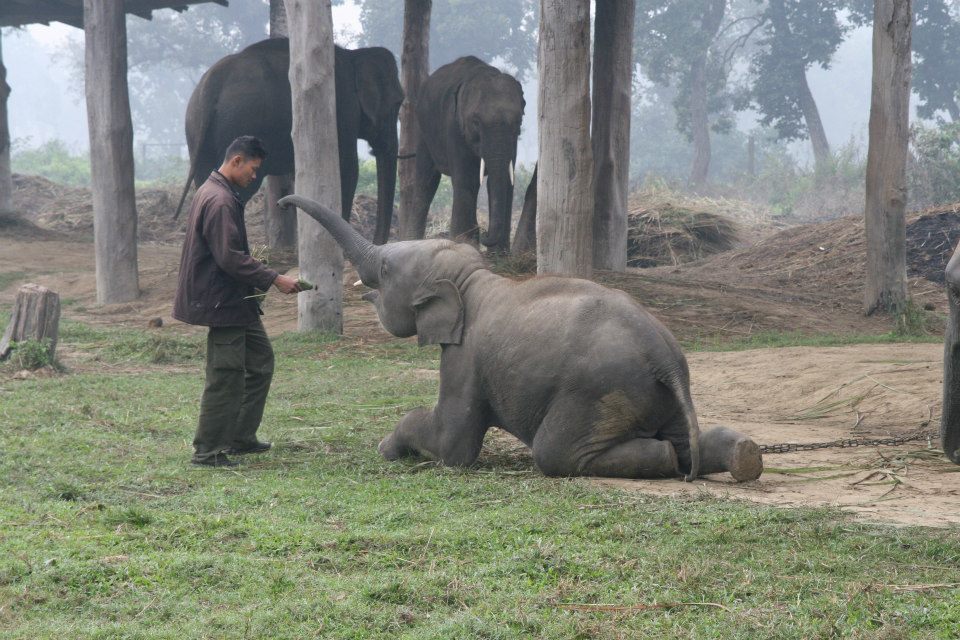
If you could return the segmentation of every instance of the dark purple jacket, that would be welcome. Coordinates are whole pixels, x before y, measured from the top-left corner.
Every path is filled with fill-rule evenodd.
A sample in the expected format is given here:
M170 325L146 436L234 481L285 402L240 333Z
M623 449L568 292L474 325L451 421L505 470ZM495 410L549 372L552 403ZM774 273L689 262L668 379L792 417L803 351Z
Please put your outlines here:
M180 265L178 285L172 317L185 323L208 326L242 326L258 321L260 312L256 299L244 299L255 293L254 288L267 291L279 274L251 257L246 232L243 212L244 204L227 179L215 170L194 195L189 214Z

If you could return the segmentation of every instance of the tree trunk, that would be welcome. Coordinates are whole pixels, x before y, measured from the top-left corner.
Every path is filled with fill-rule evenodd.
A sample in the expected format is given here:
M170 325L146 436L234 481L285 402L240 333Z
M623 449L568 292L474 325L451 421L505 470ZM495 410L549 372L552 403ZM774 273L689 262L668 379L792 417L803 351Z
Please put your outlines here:
M58 337L58 325L60 314L60 302L58 294L42 286L34 284L25 284L18 290L8 325L0 341L0 360L5 359L14 347L13 343L31 340L51 340L48 349L50 363L54 361Z
M415 239L418 232L410 214L416 210L416 188L415 184L416 164L415 154L419 138L419 127L416 116L417 99L420 87L429 75L429 35L432 0L406 0L404 12L403 37L401 61L402 86L406 97L400 111L399 171L400 193L399 229L401 239Z
M2 35L0 35L0 211L9 211L13 209L13 190L11 160L11 141L8 116L8 100L11 90L6 81L6 69L3 63L2 50Z
M709 110L708 103L709 97L707 65L711 46L719 30L726 8L726 0L711 0L701 17L700 34L700 50L691 67L690 114L691 133L694 151L689 182L692 188L698 189L704 186L707 180L712 153L709 126Z
M629 161L635 0L596 0L593 72L592 150L594 163L593 266L598 269L625 271L627 262L627 199L629 188Z
M85 54L85 82L90 148L96 267L97 298L100 305L135 300L139 294L137 258L137 217L134 186L133 134L127 83L127 49L124 5L112 0L84 0Z
M808 130L814 155L816 166L821 168L830 157L830 151L828 143L816 103L810 90L806 75L806 70L803 62L798 58L793 61L794 90ZM789 25L783 0L770 0L770 14L774 29L778 37L789 41L794 37Z
M911 74L911 0L875 0L873 40L873 72L866 179L865 222L867 249L865 311L868 315L878 311L900 311L907 300L905 245L906 169L909 135L909 105Z
M556 273L589 277L592 271L593 191L593 164L590 137L590 0L540 0L541 16L538 51L539 95L538 102L539 144L538 176L537 255L538 273Z
M292 92L292 134L296 164L296 184L298 193L339 212L341 206L337 130L328 124L336 121L334 66L334 44L330 0L285 0L288 24L290 28L290 64L289 75ZM298 242L300 275L316 285L318 289L298 294L298 327L300 331L319 330L342 333L342 286L343 256L339 246L322 226L301 211L298 220Z
M295 210L278 207L277 200L294 192L293 176L278 176L268 175L264 182L264 223L266 244L271 248L289 249L296 247L297 237L297 219ZM286 13L283 0L270 0L270 38L288 37Z
M797 84L799 93L798 98L810 138L815 160L816 167L824 167L831 157L831 153L829 145L816 103L810 89L806 76L806 72L801 66L798 70Z
M517 255L536 251L536 227L537 195L538 165L536 165L526 190L521 214L512 247L512 254Z

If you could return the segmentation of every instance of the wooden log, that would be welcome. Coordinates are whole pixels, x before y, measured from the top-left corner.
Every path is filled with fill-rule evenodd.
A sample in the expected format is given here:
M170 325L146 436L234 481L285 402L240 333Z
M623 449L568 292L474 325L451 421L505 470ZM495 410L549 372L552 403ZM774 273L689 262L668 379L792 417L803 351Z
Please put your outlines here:
M60 299L57 293L37 284L25 284L18 290L9 323L0 342L0 360L8 357L16 342L50 340L49 351L50 361L53 362L57 345L60 310Z

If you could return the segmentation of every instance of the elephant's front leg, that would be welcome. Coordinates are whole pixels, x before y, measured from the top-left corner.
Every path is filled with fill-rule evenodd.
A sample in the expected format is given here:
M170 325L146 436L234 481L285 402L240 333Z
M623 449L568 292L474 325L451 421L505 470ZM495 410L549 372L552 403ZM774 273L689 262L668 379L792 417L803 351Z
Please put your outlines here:
M458 159L451 174L451 179L453 190L453 200L451 216L451 238L458 241L466 240L474 244L479 244L479 227L477 221L477 199L480 186L480 161L475 158L469 157Z
M452 357L448 355L448 350L459 347L444 347L444 355L441 360L441 374L440 395L438 403L431 411L425 408L414 409L404 416L391 433L379 444L379 452L389 461L405 456L418 454L437 459L449 466L465 466L473 463L480 453L484 436L489 426L489 411L486 404L479 396L479 390L471 367L464 366L457 354Z

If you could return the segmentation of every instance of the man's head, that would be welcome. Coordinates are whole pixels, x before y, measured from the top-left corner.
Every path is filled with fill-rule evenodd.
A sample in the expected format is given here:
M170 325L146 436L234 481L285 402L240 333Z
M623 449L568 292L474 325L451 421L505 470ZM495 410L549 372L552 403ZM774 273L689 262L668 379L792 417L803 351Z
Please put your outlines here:
M227 148L222 165L219 170L220 173L238 187L245 188L254 180L263 160L267 155L262 143L258 138L251 136L241 136L233 141Z

